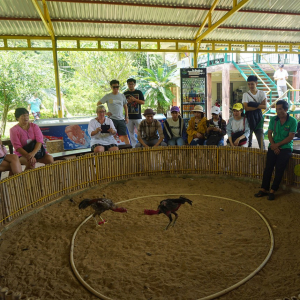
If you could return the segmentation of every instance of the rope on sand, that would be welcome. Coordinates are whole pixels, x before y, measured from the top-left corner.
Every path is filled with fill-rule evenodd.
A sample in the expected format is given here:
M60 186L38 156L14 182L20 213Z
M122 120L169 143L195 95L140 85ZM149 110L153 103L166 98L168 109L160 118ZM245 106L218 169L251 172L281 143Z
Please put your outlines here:
M269 233L270 239L270 248L268 253L263 262L251 273L246 277L240 281L229 287L214 294L195 300L209 300L214 299L223 295L237 288L249 280L257 274L266 264L270 258L272 254L274 247L274 237L272 229L265 217L261 213L251 206L242 202L228 198L210 195L192 194L183 194L186 196L201 196L214 198L226 200L238 203L248 207L258 214L261 219L263 220L267 227ZM70 250L70 259L71 267L76 277L83 286L93 294L99 298L105 300L114 300L100 293L93 289L90 285L86 283L80 275L76 268L73 255L74 249L74 244L76 236L79 230L93 215L88 216L78 227L74 233L72 238ZM178 196L182 194L163 194L161 195L150 195L137 197L130 199L118 202L118 204L144 198L153 197Z

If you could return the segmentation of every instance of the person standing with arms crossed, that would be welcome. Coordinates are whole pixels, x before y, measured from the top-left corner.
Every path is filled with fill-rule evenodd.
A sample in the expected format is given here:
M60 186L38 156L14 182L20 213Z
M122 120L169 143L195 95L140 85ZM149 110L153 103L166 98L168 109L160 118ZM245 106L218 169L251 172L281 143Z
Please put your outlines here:
M274 78L277 82L277 89L279 97L280 99L282 96L287 90L286 80L288 79L288 72L284 69L284 64L280 64L279 67L279 69L275 71L274 76Z
M250 75L247 79L247 83L250 91L244 93L242 103L243 101L244 108L246 112L246 116L249 123L250 131L248 147L252 147L252 136L254 132L258 142L260 149L265 149L264 140L264 135L263 128L264 120L261 109L266 109L266 96L265 92L257 89L257 84L258 78L254 75Z
M279 100L276 104L276 110L277 116L272 117L269 124L268 133L268 137L270 142L268 150L261 188L258 193L255 194L255 197L259 197L268 196L268 200L275 200L275 193L278 189L287 165L292 154L293 146L293 139L297 130L297 120L288 114L288 103L284 100ZM270 190L270 183L273 172L275 166L275 176Z
M136 80L132 78L131 78L127 80L127 82L128 90L124 92L124 94L127 100L128 111L129 121L127 125L130 137L131 144L134 149L136 147L137 141L135 137L135 128L138 130L139 125L142 120L141 110L141 106L145 103L143 94L140 90L136 90L135 88L136 84Z
M107 112L107 116L112 120L119 136L121 140L123 140L126 144L130 144L129 139L127 133L127 129L126 125L129 119L128 116L128 111L127 102L126 98L124 94L119 93L119 81L117 80L110 81L110 85L112 92L105 95L99 102L98 100L97 106L107 103L108 108L110 112ZM125 119L124 121L123 107L125 111Z

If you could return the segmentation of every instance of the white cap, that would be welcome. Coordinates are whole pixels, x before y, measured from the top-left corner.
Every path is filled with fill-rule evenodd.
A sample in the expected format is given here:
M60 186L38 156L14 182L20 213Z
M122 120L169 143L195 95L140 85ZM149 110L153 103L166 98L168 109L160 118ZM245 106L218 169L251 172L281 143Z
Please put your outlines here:
M216 106L213 106L211 112L213 114L220 114L220 108Z

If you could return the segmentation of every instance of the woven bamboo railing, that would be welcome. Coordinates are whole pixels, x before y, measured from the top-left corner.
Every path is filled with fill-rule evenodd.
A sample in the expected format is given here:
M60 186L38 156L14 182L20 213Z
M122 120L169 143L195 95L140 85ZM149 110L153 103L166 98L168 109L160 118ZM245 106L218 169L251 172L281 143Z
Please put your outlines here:
M55 199L79 190L103 183L140 176L145 176L161 174L206 174L225 175L251 178L261 180L265 164L266 152L259 149L206 146L185 146L181 147L174 146L166 147L122 150L117 152L107 152L95 155L91 153L72 160L59 162L15 175L0 182L0 229L8 223L16 219L25 213ZM300 163L300 155L294 154L290 160L289 165L284 174L283 183L290 186L300 187L300 178L294 174L294 166Z

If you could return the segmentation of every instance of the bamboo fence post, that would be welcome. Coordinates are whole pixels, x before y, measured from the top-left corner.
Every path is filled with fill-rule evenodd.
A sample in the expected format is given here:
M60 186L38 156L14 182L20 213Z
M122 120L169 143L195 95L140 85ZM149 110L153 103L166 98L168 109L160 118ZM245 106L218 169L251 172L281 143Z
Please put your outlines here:
M0 292L0 296L1 298L0 299L3 300L1 299L5 300L5 295L7 291L8 293L8 289L9 288L5 287L1 289Z
M10 204L9 206L10 200L9 195L7 189L7 187L6 182L3 187L4 194L3 201L5 212L6 213L5 217L8 222L12 220L12 218L7 216L11 215L10 214Z
M14 292L12 298L14 300L20 300L22 295L20 292Z
M13 293L11 291L7 291L5 294L5 298L3 299L8 300L12 300L13 298L12 299Z

